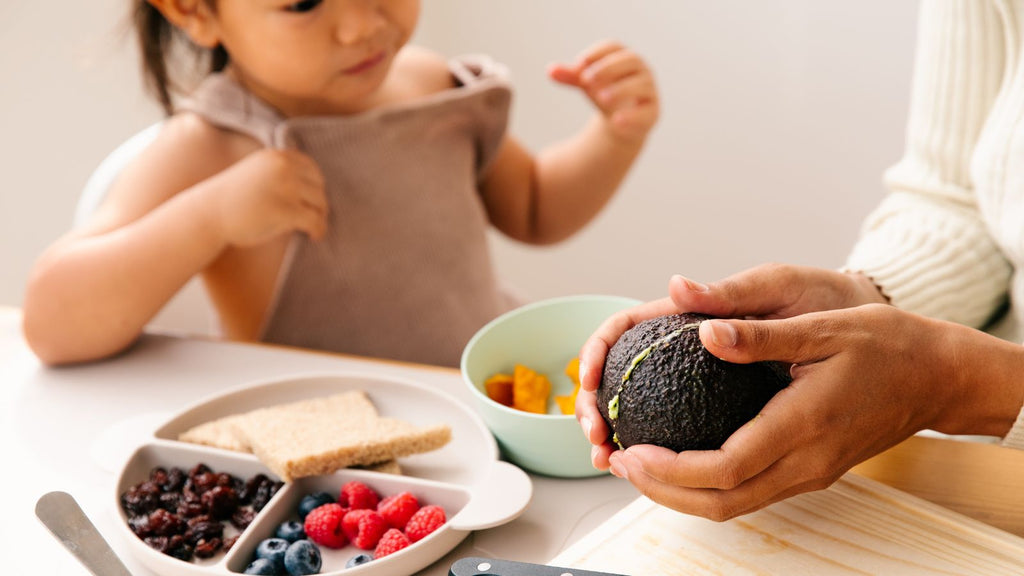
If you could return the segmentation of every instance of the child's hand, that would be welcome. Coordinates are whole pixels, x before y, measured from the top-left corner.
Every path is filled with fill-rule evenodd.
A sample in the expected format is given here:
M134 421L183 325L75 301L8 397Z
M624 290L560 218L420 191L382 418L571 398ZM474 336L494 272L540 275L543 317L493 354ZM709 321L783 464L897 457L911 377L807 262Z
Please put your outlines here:
M315 240L321 238L326 230L327 203L324 191L324 178L317 164L309 156L294 150L263 149L251 154L211 179L211 197L213 201L215 222L228 244L241 247L258 245L285 233L302 230Z
M635 53L617 42L606 41L588 49L572 65L554 64L549 67L549 76L557 82L577 87L584 91L605 117L614 135L627 140L643 139L656 122L659 115L659 100L653 74L644 61Z

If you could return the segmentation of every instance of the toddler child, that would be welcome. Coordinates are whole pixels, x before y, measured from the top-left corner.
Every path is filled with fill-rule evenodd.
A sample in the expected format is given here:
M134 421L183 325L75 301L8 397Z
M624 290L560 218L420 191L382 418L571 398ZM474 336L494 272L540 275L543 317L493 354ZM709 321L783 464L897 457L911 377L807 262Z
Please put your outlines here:
M457 365L464 344L480 326L512 306L496 281L486 241L489 225L514 239L531 244L553 243L568 237L593 218L619 186L660 113L653 73L637 54L614 42L599 43L570 64L550 67L553 80L581 89L598 111L580 133L534 156L506 131L511 93L503 68L484 56L447 61L429 50L406 45L419 18L419 0L135 0L135 20L148 80L169 115L155 141L124 169L91 219L55 242L35 263L24 300L24 332L31 347L46 364L77 362L111 356L133 343L153 316L193 277L200 274L224 336L450 366ZM186 100L175 102L183 69L198 62L206 73Z

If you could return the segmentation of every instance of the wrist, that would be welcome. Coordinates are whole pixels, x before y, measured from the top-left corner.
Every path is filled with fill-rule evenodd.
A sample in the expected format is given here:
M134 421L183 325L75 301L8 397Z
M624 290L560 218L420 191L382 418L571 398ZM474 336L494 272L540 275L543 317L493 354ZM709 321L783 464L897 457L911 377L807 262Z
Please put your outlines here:
M1019 416L1024 400L1024 347L965 326L941 322L943 349L940 354L946 367L937 377L939 382L947 381L950 394L941 403L943 409L934 422L933 429L950 434L977 434L1004 437L1010 430Z
M613 122L612 117L605 115L604 113L598 112L595 116L594 122L597 126L600 132L612 147L628 153L636 153L643 147L650 129L636 130L626 130L616 127Z
M194 215L193 220L193 225L196 241L211 248L215 253L219 253L228 247L231 243L224 225L224 219L221 214L218 190L208 182L204 182L187 191L185 200L191 204L189 213Z
M853 305L859 305L875 303L886 304L891 304L891 300L881 287L872 278L862 271L843 269L842 272L851 281Z

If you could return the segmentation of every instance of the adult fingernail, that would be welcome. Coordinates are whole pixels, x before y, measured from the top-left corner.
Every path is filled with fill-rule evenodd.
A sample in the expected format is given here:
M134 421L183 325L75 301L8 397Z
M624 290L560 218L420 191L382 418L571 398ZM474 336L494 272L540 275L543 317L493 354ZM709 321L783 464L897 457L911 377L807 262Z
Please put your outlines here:
M578 378L581 383L585 381L588 370L587 364L582 361L579 363L578 374Z
M596 461L599 451L600 446L592 446L591 451L591 458L592 464L596 466Z
M612 474L619 478L628 479L628 470L622 461L622 457L617 453L613 453L610 458L610 470Z
M710 288L706 285L682 276L677 276L683 281L687 288L691 291L700 293L707 292Z
M588 418L584 417L579 421L582 427L587 438L589 439L592 426L592 421Z
M736 330L730 323L711 320L709 323L712 333L712 337L715 344L724 347L734 347L738 341L738 334Z

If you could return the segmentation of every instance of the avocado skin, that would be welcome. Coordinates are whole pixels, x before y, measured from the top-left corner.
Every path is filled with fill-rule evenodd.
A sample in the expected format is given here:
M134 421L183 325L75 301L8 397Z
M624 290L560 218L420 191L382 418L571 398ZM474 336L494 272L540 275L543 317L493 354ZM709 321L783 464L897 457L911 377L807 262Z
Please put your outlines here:
M712 317L691 313L653 318L638 324L623 334L607 353L602 381L597 393L598 408L622 447L640 444L654 444L674 451L718 449L733 432L756 416L768 401L791 381L787 366L776 363L733 364L719 359L708 352L701 342L696 329L688 329L666 344L660 344L635 368L624 386L621 380L634 358L654 343L687 324L698 323ZM608 403L619 394L617 419L610 419Z

